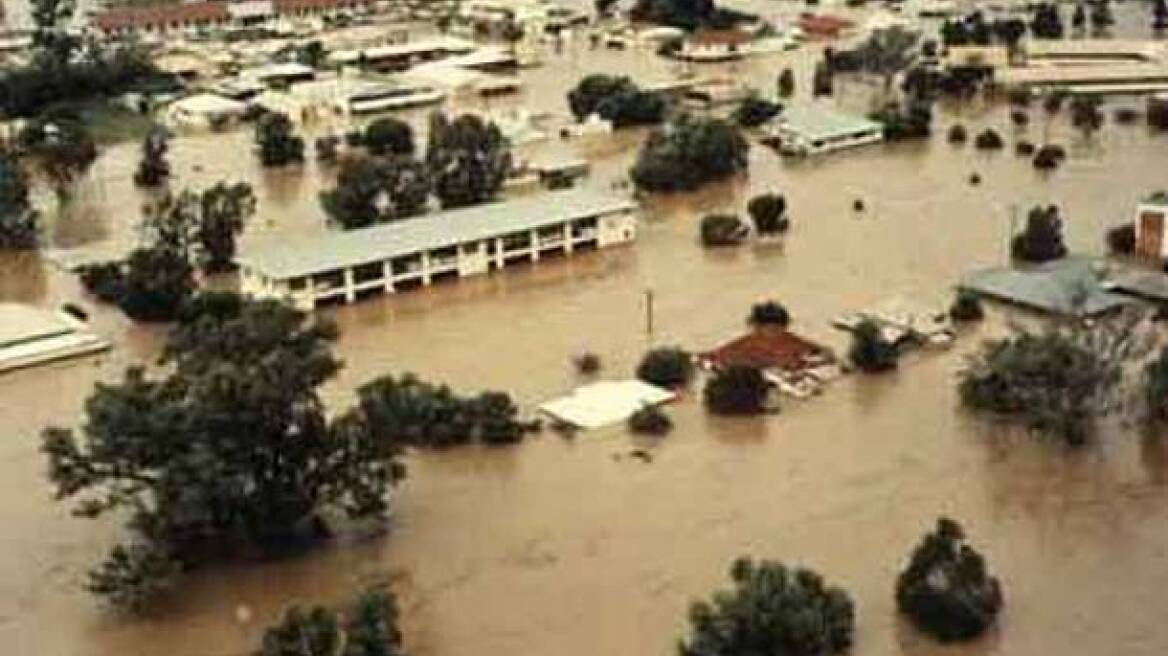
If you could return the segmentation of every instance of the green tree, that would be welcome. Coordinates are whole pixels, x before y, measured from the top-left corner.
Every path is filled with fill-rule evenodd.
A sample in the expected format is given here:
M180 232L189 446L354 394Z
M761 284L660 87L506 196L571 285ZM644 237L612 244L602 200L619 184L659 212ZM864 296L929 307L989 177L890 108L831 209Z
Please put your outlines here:
M264 167L278 167L303 161L304 145L303 139L295 134L292 122L286 114L271 111L262 115L256 122L254 138L261 163Z
M142 157L133 178L136 185L144 187L154 187L163 183L170 176L170 165L166 158L168 147L168 136L165 129L157 126L147 133L142 142Z
M385 587L373 587L362 592L351 606L344 621L345 647L341 656L401 656L403 652L401 644L402 636L397 626L399 612L395 596Z
M477 115L465 114L451 121L443 114L437 112L431 115L426 156L426 163L435 193L444 209L469 206L495 199L511 167L509 144L495 124L485 122Z
M796 84L794 74L791 68L788 67L783 69L778 78L777 87L777 93L780 98L788 98L794 95Z
M762 98L755 93L751 93L734 109L733 118L739 126L748 128L760 126L777 116L782 109L781 105Z
M895 593L898 609L910 618L919 629L945 642L969 640L983 633L995 620L1002 606L1003 598L999 581L988 573L984 558L966 542L964 531L958 523L948 518L940 518L934 531L926 534L915 548L907 566L898 576Z
M852 341L849 351L849 361L859 370L868 373L876 373L895 369L897 365L898 352L895 346L887 341L883 336L878 325L873 321L865 319L856 326L852 333Z
M147 322L162 322L174 320L183 306L191 297L195 288L193 269L187 257L172 249L154 247L134 249L126 260L121 274L120 293L117 303L125 314L136 321Z
M75 10L75 0L30 0L30 9L34 26L33 36L34 58L42 67L65 67L80 44L78 39L66 30Z
M715 414L728 415L747 415L761 413L767 411L771 386L758 368L744 366L731 366L720 370L708 379L703 390L703 400L707 408Z
M701 220L699 227L699 238L703 246L710 247L718 247L738 245L747 237L748 228L736 215L716 213L704 216Z
M1064 257L1067 253L1062 234L1062 220L1057 206L1051 205L1046 207L1036 206L1028 214L1026 224L1022 232L1014 236L1011 245L1012 256L1016 259L1027 262L1043 262Z
M66 112L53 112L26 124L17 136L18 145L33 161L53 186L59 197L66 197L72 184L85 173L97 158L98 153L96 143L87 128L77 117Z
M790 324L790 317L787 309L780 302L773 300L768 300L752 305L748 319L748 323L752 326L756 327L763 326L777 326L785 328Z
M968 322L979 321L984 318L984 312L978 295L974 292L964 289L960 289L957 293L954 300L949 309L949 316L953 321L962 322Z
M755 228L756 233L760 235L769 236L783 233L789 229L790 222L786 215L787 207L785 196L775 193L763 193L754 197L748 202L747 209Z
M36 248L38 238L38 212L30 205L28 182L27 177L18 158L8 150L0 150L0 250L20 250Z
M988 412L1016 420L1037 433L1056 436L1073 445L1084 444L1093 432L1097 419L1120 409L1124 368L1140 351L1134 323L1117 321L1090 327L1074 324L1063 329L1037 334L1023 331L1004 339L987 340L959 374L958 390L963 405L973 410Z
M256 210L256 199L251 186L246 183L233 183L219 182L201 193L199 197L200 212L198 234L204 271L217 272L231 270L236 250L236 239Z
M692 359L689 353L679 347L657 347L645 353L636 369L636 377L645 382L663 387L671 388L684 386L688 384L692 377L694 370Z
M286 610L278 624L265 630L260 649L256 656L338 656L342 643L342 637L336 613L322 606L315 606L307 610L295 604Z
M363 142L370 154L380 156L386 155L405 156L413 156L415 149L413 131L408 123L394 118L384 117L375 120L366 127Z
M754 561L743 558L735 561L730 570L732 588L714 593L712 600L695 602L689 610L690 631L679 647L680 656L741 656L745 655L826 656L842 653L851 646L854 627L854 605L847 593L838 587L827 585L821 575L807 569L792 569L776 561Z
M631 172L632 179L638 188L647 191L670 192L692 190L706 183L724 179L746 170L748 166L749 145L737 127L723 120L681 115L663 129L659 129L650 134L642 146Z
M1085 138L1089 138L1102 127L1104 120L1104 115L1100 108L1102 103L1098 97L1079 94L1072 97L1069 105L1072 125L1080 130Z
M386 374L358 388L359 405L364 416L368 418L374 434L379 440L403 445L425 447L446 447L478 441L487 444L508 444L520 441L529 427L517 420L518 411L508 394L500 392L484 392L476 396L460 396L445 385L434 385L408 373L399 377Z
M77 500L76 513L93 519L110 511L126 518L131 538L185 571L214 559L254 551L270 553L323 536L326 512L336 510L354 518L382 518L387 508L387 492L404 475L395 443L375 439L366 417L354 410L329 420L317 391L341 366L329 348L337 333L328 322L308 322L306 315L273 301L250 301L233 294L204 294L185 307L165 346L161 362L167 368L155 378L138 366L128 369L122 382L99 384L85 404L86 418L79 435L69 429L53 427L45 430L43 446L57 498ZM162 566L138 567L135 560L114 556L95 572L90 588L115 603L127 597L94 583L125 581L143 585L134 572L173 572Z
M1147 418L1158 424L1163 424L1168 421L1168 347L1164 347L1160 352L1157 357L1145 365L1143 383L1144 400L1146 408Z
M629 418L627 423L630 431L637 434L660 436L666 434L672 430L673 422L663 410L657 406L651 405L646 405L633 413Z
M431 189L431 181L424 165L408 157L400 157L389 159L356 157L343 160L335 187L320 194L321 204L332 219L346 229L367 227L379 222L401 219L418 214L425 209Z
M629 77L601 74L585 76L567 95L569 108L577 120L583 120L594 114L612 122L614 127L660 123L664 118L666 107L665 99L657 93L643 91Z

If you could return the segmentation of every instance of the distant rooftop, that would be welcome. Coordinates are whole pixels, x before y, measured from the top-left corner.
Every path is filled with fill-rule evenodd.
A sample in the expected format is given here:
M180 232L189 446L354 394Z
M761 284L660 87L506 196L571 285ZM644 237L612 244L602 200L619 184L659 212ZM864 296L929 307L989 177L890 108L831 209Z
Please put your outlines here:
M799 133L812 140L829 139L882 128L881 124L863 117L845 113L825 104L796 104L785 109L778 118L781 125Z
M339 269L462 243L472 242L513 232L536 229L547 225L635 208L633 201L597 189L582 187L432 214L357 230L331 232L320 236L253 244L237 257L239 263L274 279L284 279Z
M1108 291L1103 283L1104 272L1099 261L1090 258L1073 256L1025 268L998 267L972 272L962 279L959 287L990 297L1050 313L1067 316L1091 316L1117 309L1130 302L1128 298Z

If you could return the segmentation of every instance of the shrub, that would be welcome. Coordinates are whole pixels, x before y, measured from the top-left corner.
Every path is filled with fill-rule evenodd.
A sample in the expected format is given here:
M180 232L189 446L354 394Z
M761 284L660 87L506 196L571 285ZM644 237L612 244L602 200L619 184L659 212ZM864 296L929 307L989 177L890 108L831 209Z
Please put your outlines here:
M669 417L657 406L645 406L632 414L628 421L628 429L634 433L659 436L666 434L672 430L673 424Z
M1046 207L1033 207L1028 215L1024 230L1013 238L1011 245L1012 256L1016 259L1028 262L1043 262L1064 257L1067 251L1062 238L1062 223L1057 206L1051 205Z
M856 326L852 333L852 343L849 349L849 361L859 370L868 373L877 373L895 369L897 365L898 353L896 346L888 342L882 335L878 325L869 319L865 319Z
M898 609L910 618L919 629L945 642L973 639L986 630L995 620L1002 606L1003 598L999 581L989 574L983 557L966 543L963 529L953 520L940 518L933 532L926 534L915 548L908 565L897 578L896 597Z
M1065 158L1065 152L1061 147L1052 145L1044 145L1038 149L1034 156L1033 165L1036 169L1043 170L1051 170L1058 167Z
M730 366L716 372L707 382L703 391L703 399L708 411L722 415L745 415L762 413L767 410L771 386L758 368L744 366Z
M954 144L964 144L968 137L967 132L964 126L959 124L955 124L949 130L947 138L948 142Z
M585 375L591 375L596 373L601 369L602 365L601 359L597 354L589 352L585 352L573 358L573 363L578 373Z
M1022 140L1016 143L1015 148L1015 153L1020 156L1030 156L1034 154L1035 150L1035 145L1028 141Z
M789 325L790 319L788 312L784 306L778 302L773 300L769 300L752 305L748 321L752 326L770 325L775 325L785 327Z
M890 141L896 141L925 138L931 134L932 108L927 102L913 101L902 106L895 103L887 105L882 109L872 114L870 118L883 124L885 138Z
M786 215L787 202L783 194L765 193L752 197L747 206L747 210L755 227L755 231L760 235L772 235L782 233L789 229L790 222Z
M1026 111L1020 110L1013 110L1010 115L1013 124L1018 127L1024 127L1028 125L1030 121L1029 115Z
M969 290L959 290L949 310L949 315L952 320L962 322L980 321L984 315L980 300L977 294Z
M121 264L114 262L83 265L78 271L80 280L84 288L100 300L107 303L117 303L125 295L125 282Z
M718 119L698 118L682 115L664 129L655 130L643 144L631 172L632 181L640 190L666 192L693 190L705 183L724 179L747 169L749 145L736 126Z
M642 358L636 369L636 377L645 382L667 388L673 388L683 386L689 383L693 374L693 363L690 354L678 347L659 347L650 350Z
M854 606L849 596L840 588L827 585L819 574L807 569L791 569L776 561L753 561L743 558L735 561L730 571L733 588L715 593L710 600L692 603L689 612L690 633L679 646L680 656L733 656L740 655L829 656L842 653L852 644L854 625Z
M733 118L738 125L747 128L757 127L769 121L782 110L782 105L762 98L755 94L751 94L744 98L734 111Z
M1113 254L1120 255L1129 255L1134 252L1136 241L1136 232L1134 223L1129 222L1125 224L1113 227L1107 230L1106 235L1106 240L1109 251Z
M728 214L711 214L703 217L700 223L700 240L703 245L709 247L716 247L737 245L745 239L748 233L748 228L737 216Z
M978 150L999 150L1004 147L1004 143L1000 135L995 131L991 129L986 129L977 135L974 145Z

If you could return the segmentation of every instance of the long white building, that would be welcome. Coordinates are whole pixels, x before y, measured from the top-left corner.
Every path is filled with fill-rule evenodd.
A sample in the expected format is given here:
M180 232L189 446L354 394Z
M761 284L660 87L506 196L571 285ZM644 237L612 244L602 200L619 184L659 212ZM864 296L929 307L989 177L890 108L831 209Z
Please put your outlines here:
M241 291L254 297L285 299L299 309L310 310L323 303L350 302L366 296L403 291L446 279L487 273L513 265L633 241L637 230L637 206L632 201L594 189L576 188L461 209L367 228L290 241L284 240L253 245L237 257L241 275Z

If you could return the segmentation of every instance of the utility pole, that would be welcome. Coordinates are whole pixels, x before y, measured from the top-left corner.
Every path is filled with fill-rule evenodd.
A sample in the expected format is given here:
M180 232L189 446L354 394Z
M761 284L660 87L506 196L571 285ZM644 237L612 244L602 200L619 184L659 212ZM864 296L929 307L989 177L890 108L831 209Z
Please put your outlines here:
M647 337L650 343L652 343L653 332L654 328L653 314L654 308L654 293L652 289L646 289L644 293L645 295L645 328Z

